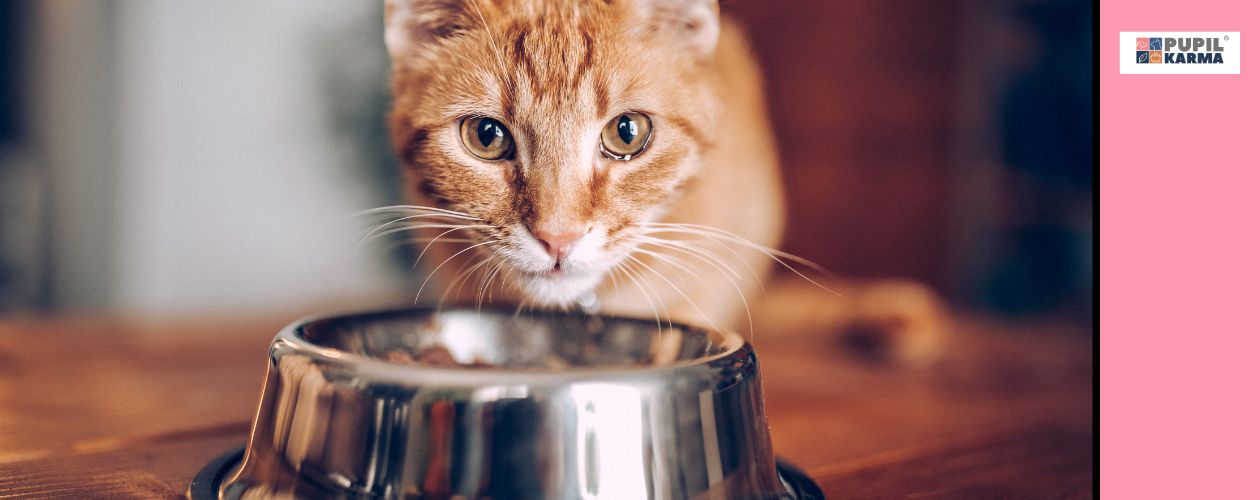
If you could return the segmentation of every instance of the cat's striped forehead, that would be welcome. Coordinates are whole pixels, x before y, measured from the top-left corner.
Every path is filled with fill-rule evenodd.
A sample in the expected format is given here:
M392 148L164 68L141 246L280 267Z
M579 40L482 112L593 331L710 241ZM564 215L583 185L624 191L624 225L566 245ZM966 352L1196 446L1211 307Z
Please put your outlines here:
M596 115L603 115L608 112L609 86L612 80L602 58L601 45L596 42L597 33L579 31L582 22L578 21L578 32L574 33L572 27L535 26L521 20L504 31L504 40L509 46L504 48L513 78L508 82L510 95L505 95L508 107L507 113L511 116L516 102L528 103L533 102L555 109L584 104L582 97L589 97ZM607 51L607 43L602 46Z
M506 120L530 123L552 119L573 119L575 114L592 118L605 117L624 108L649 104L653 97L661 97L645 90L643 83L653 78L652 66L669 65L669 52L638 38L633 31L620 26L625 15L609 8L595 8L603 2L593 2L581 9L563 9L549 3L531 11L541 13L536 17L522 15L532 10L516 11L512 14L491 12L482 27L452 41L441 49L451 55L430 69L435 72L463 73L468 76L453 79L450 91L463 99L448 102L447 115L469 114L469 105L495 109ZM680 72L673 77L686 76Z
M436 2L451 10L441 13L413 12L408 31L438 33L404 49L391 48L395 57L394 80L395 114L404 113L410 128L432 127L462 116L485 115L500 119L527 135L561 133L572 126L604 121L619 113L632 110L648 110L687 118L686 131L697 132L696 121L706 113L696 107L696 61L670 37L652 36L636 2L573 0L470 0L460 1L414 0L433 9Z
M691 172L694 156L708 141L702 135L709 110L704 96L709 92L700 61L676 40L646 29L640 2L572 0L415 0L420 3L450 9L441 12L411 11L411 17L400 21L413 39L410 45L394 40L390 49L396 63L392 82L395 98L391 122L395 144L405 162L422 171L417 191L454 207L503 220L518 218L523 223L548 211L567 212L576 217L605 217L622 224L668 199ZM453 131L459 120L480 115L503 121L516 141L518 154L500 173L471 168ZM649 114L662 132L642 158L609 172L598 150L599 129L619 114L631 111Z

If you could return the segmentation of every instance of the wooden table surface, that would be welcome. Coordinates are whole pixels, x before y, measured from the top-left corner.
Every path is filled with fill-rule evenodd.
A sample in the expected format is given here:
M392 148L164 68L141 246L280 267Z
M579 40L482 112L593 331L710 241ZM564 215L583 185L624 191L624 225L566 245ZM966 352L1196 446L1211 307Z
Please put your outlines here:
M1093 484L1093 358L1089 336L1045 326L1021 326L973 319L958 321L941 360L922 367L875 366L848 358L837 342L824 335L762 335L755 342L763 368L765 394L775 452L809 473L831 498L1090 498ZM182 496L190 480L209 460L243 443L257 402L269 340L292 316L263 319L205 319L131 320L80 315L71 317L0 317L0 498L162 498Z

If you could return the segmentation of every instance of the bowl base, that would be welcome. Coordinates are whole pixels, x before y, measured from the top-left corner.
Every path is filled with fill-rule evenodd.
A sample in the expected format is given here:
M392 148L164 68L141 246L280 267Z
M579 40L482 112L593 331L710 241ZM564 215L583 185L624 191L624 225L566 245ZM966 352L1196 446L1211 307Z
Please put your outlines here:
M218 493L221 482L240 462L244 454L244 445L215 458L199 471L190 484L186 495L193 500L218 500ZM823 500L824 496L815 482L803 471L782 459L776 458L776 467L780 478L788 492L789 498L793 500Z

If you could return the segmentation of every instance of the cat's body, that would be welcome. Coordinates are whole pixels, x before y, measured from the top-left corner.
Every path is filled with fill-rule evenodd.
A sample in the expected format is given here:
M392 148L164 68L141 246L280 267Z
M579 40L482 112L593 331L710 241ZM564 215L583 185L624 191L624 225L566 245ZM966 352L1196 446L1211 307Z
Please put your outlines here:
M738 28L718 15L717 0L386 0L386 39L394 64L392 83L395 100L390 122L394 144L405 167L409 202L442 210L415 209L408 221L432 238L457 238L460 244L424 246L434 266L448 300L478 300L490 292L503 299L500 282L515 301L542 306L570 307L597 299L602 311L743 330L747 308L774 262L765 249L778 245L784 223L784 203L774 144L763 101L758 67Z
M763 100L759 70L737 24L723 17L720 39L715 51L713 92L721 133L703 155L699 172L682 191L681 196L661 218L661 222L699 225L721 229L764 247L777 248L784 226L784 203L776 151ZM713 323L743 331L747 326L744 301L755 300L772 266L772 260L762 252L730 242L698 242L695 234L661 234L665 238L683 239L723 261L729 269L679 251L670 254L699 275L700 279L649 256L644 256L690 299L651 272L642 272L668 306L670 316L698 324ZM606 283L599 297L609 310L651 315L651 309L644 307L643 293L632 286Z

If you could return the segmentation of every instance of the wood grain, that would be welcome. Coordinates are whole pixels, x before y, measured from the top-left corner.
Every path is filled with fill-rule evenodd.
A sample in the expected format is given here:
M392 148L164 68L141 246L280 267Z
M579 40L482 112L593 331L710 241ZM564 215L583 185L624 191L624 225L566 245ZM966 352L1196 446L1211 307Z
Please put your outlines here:
M825 336L763 332L757 341L775 452L808 472L832 498L1089 498L1092 481L1092 352L1087 338L1071 332L971 320L961 322L941 362L916 369L866 365L848 358L838 342ZM0 320L0 498L179 498L196 472L209 460L243 442L255 406L269 339L293 315L277 319L227 320L220 319L132 320L92 317L12 318Z

